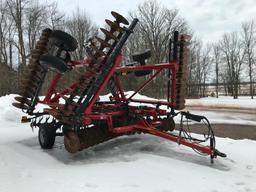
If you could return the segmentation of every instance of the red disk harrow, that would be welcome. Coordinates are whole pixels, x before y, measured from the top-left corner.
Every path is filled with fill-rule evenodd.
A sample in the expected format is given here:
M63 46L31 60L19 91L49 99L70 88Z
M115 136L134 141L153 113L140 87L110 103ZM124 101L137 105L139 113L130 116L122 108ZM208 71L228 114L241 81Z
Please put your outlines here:
M215 148L215 140L213 131L207 118L182 111L185 106L188 72L188 37L175 32L170 43L170 49L169 62L157 64L146 64L145 60L151 56L150 50L134 53L132 57L135 63L121 67L122 58L121 50L128 38L132 33L138 21L135 17L130 24L122 15L111 11L114 21L106 20L109 30L101 28L104 38L94 37L87 42L86 47L87 59L77 61L71 60L70 53L76 50L78 43L71 35L59 30L45 29L31 54L30 62L22 81L21 95L15 98L14 106L21 109L30 116L22 116L22 122L31 122L32 127L39 127L39 142L42 148L47 149L52 148L56 136L64 136L64 144L67 151L71 153L75 153L81 150L122 135L128 135L138 133L147 133L167 139L189 147L200 153L209 155L212 159L218 156L226 157ZM135 99L134 96L161 74L167 74L166 80L167 88L167 101ZM133 74L137 77L148 75L146 79L133 94L128 97L125 93L122 84L122 75ZM205 122L207 129L207 133L203 139L192 137L190 133L184 129L183 123L184 119L200 122ZM79 67L83 67L84 71L79 74L77 79L68 87L61 91L57 91L57 86L66 72L70 71ZM40 90L49 70L54 71L55 75L52 80L45 97L39 97ZM110 101L101 101L99 97L105 87L111 94ZM181 118L180 124L176 128L173 118L179 114ZM36 112L37 104L45 104L43 112ZM209 141L209 145L202 144ZM64 103L59 101L64 99Z

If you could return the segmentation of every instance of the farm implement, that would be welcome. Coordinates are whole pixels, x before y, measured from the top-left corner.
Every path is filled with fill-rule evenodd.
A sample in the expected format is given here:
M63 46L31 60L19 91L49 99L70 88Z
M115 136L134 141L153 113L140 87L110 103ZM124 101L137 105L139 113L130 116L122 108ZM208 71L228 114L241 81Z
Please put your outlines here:
M22 117L22 122L30 122L32 127L39 127L38 139L42 149L49 149L53 147L56 136L64 136L64 146L68 152L73 153L119 136L140 133L145 133L161 137L189 147L201 154L210 155L211 161L218 156L227 156L215 149L215 137L210 124L206 117L197 115L184 111L187 85L188 71L188 36L180 34L176 31L170 41L170 51L168 63L152 64L146 64L146 60L152 55L150 50L134 53L132 57L134 61L132 64L122 65L122 55L121 51L128 38L132 33L138 21L135 17L130 23L124 17L115 12L110 12L115 19L115 21L105 19L109 29L101 28L104 38L96 37L89 39L85 46L87 58L83 60L72 60L71 53L77 49L78 43L72 36L63 31L57 30L45 29L31 54L30 60L23 78L21 82L22 86L19 96L15 97L16 102L12 104L29 115ZM135 99L135 95L160 75L166 74L167 93L166 100ZM128 95L124 92L122 76L132 74L136 79L146 75L145 80L132 95ZM190 121L205 122L207 133L202 139L193 137L183 123L185 119ZM71 85L63 90L57 91L57 85L61 83L62 78L68 72L79 68L83 69ZM45 96L39 96L43 84L49 71L54 71L54 76ZM103 90L107 90L111 95L108 101L102 101L99 97ZM173 118L178 115L181 117L180 124L176 126ZM43 104L43 111L37 111L38 106ZM202 145L208 141L209 145Z

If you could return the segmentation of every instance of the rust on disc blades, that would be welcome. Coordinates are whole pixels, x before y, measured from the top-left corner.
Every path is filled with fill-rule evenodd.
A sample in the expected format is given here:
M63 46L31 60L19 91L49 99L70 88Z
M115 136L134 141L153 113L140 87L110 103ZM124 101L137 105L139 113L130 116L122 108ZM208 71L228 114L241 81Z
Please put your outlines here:
M106 41L96 36L96 38L95 36L96 40L100 42L101 46L105 48L106 47L112 48L111 47L113 46Z
M67 133L64 137L64 145L66 150L71 153L75 153L79 151L80 149L80 141L78 135L75 133L70 131L70 132Z
M20 109L29 109L29 107L21 103L12 103L13 106Z
M16 96L14 99L19 102L21 103L25 103L29 105L31 105L31 101L30 101L26 98L24 97Z
M112 31L115 31L122 32L123 30L118 24L110 20L106 19L105 18L105 22L110 26Z
M126 20L123 16L116 12L112 11L111 12L112 16L116 19L117 23L122 23L126 25L130 24L129 23L127 20L127 18Z
M118 38L110 32L103 28L100 28L100 29L106 36L106 37L114 40L118 40Z

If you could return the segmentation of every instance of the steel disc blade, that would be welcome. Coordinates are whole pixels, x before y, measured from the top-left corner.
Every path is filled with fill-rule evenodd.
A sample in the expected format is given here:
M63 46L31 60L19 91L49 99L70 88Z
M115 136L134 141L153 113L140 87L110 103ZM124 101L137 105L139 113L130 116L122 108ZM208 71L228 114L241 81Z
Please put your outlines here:
M13 106L20 109L27 109L28 111L29 107L21 103L12 103Z
M30 101L26 98L24 97L16 96L14 99L19 102L22 103L26 103L27 105L31 105L31 101Z
M105 22L111 27L111 31L115 31L122 32L123 30L118 24L110 20L106 19Z
M97 55L102 56L106 56L106 54L101 50L94 45L91 44L91 48L95 51Z
M107 47L111 48L113 46L106 41L96 36L95 39L100 42L100 43L103 48Z
M116 12L112 11L111 12L112 16L116 19L117 23L122 23L126 25L129 25L129 21L128 23L127 18L126 20L123 16Z
M114 34L110 32L103 28L100 28L100 29L106 36L106 38L115 40L119 40L118 39L115 35L112 35Z

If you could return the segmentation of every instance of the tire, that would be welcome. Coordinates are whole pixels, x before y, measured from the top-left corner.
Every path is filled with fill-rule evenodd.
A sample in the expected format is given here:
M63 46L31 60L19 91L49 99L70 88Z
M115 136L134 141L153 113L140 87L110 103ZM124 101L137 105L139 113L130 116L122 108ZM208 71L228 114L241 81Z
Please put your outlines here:
M139 62L141 66L145 65L145 60L149 58L151 55L151 50L149 49L147 49L141 52L137 52L132 54L132 57L134 61ZM135 71L134 73L136 77L139 77L147 75L151 73L153 71L151 70L144 70L142 71Z
M46 68L59 73L65 73L68 69L68 68L65 62L59 58L55 56L49 55L42 55L40 58L40 64Z
M50 40L51 38L52 43L61 49L67 51L75 51L78 46L78 43L76 39L67 33L63 31L59 30L53 30L51 34Z
M146 49L146 50L140 52L136 52L132 54L132 56L133 60L139 62L139 63L144 60L149 59L147 58L151 57L151 50L150 49Z
M54 124L50 123L46 123L44 124L43 124L39 126L38 137L39 143L41 147L41 148L46 149L51 149L53 146L55 142L56 130L54 126Z
M135 71L134 74L136 77L139 77L147 75L151 73L153 71L151 70L145 70L143 71Z

